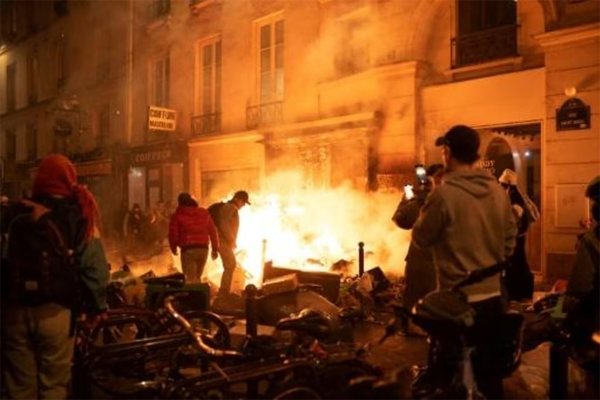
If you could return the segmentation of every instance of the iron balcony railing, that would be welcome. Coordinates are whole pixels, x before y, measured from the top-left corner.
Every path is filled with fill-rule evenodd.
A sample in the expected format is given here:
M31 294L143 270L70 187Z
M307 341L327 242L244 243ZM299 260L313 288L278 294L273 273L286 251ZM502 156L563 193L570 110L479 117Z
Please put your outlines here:
M207 134L212 133L220 132L221 128L221 113L213 113L209 114L205 114L196 116L192 116L191 120L192 128L192 132L193 136L199 136Z
M149 5L148 14L149 12L149 20L152 21L157 19L166 15L170 12L171 7L170 0L153 0Z
M283 121L283 101L278 101L274 102L266 103L254 106L249 106L247 109L247 129L255 129L261 127L276 125Z
M502 58L518 56L518 48L517 37L518 25L508 25L502 27L496 28L452 38L452 68L456 68L478 64Z

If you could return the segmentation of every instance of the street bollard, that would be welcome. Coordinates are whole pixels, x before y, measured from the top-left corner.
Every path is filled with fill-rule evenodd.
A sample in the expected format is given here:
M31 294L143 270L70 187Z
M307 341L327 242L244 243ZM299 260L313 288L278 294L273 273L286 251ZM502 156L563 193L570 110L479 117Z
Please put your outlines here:
M567 348L564 343L557 342L552 342L550 348L549 353L549 399L568 399L568 357Z
M250 284L245 287L246 301L246 335L252 338L256 338L257 336L258 317L257 294L258 291L255 285Z
M359 277L361 277L364 273L364 244L363 242L359 242L358 246L359 246L358 255L358 259Z

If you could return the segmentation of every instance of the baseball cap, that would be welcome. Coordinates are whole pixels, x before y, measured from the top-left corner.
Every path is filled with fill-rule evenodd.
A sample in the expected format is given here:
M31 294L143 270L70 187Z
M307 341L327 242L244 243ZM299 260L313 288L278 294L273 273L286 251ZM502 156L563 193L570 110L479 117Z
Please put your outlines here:
M473 129L464 125L456 125L449 130L442 136L438 137L435 142L435 146L448 146L453 157L462 162L471 164L479 159L479 155L478 152L480 144L479 134Z
M242 190L239 190L234 194L234 198L237 198L243 201L247 204L251 205L251 203L249 201L249 196L247 192Z

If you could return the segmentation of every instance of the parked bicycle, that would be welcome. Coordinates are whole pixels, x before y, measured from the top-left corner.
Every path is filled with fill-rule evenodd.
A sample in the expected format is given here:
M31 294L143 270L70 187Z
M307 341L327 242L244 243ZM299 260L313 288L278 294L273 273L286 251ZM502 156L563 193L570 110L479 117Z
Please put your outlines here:
M411 312L398 305L394 310L396 317L388 325L380 344L400 330L402 321L410 319L430 334L430 345L433 346L434 363L444 363L439 365L434 364L423 368L415 366L397 370L383 378L364 377L354 380L350 386L348 397L356 399L368 399L461 398L471 399L484 398L478 388L475 378L475 369L499 380L509 375L519 366L521 354L521 330L523 322L522 314L510 311L498 316L497 329L493 332L486 332L486 337L477 339L473 337L471 330L474 322L475 312L459 289L500 272L505 267L499 265L473 272L451 289L432 293L421 300ZM435 368L435 377L431 371Z

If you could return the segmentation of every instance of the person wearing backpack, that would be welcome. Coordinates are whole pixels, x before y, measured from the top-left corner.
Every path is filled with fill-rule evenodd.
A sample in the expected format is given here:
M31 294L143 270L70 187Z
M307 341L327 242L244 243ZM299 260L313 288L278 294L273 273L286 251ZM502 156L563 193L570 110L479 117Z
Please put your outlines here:
M208 253L209 241L212 249L211 254L212 261L217 259L219 247L219 240L216 228L210 215L207 210L199 206L195 199L188 193L183 192L178 197L178 206L174 214L171 216L169 228L169 242L172 254L177 256L178 252L178 246L181 250L181 262L183 273L185 274L187 282L196 282L200 280L207 261Z
M71 363L74 351L74 323L80 312L86 312L96 322L106 310L106 289L108 281L108 265L99 233L100 215L94 196L85 187L77 184L76 169L66 156L51 153L42 160L33 183L32 199L19 201L11 209L3 224L2 265L1 342L3 382L9 398L18 399L50 398L63 399L68 397L71 378Z
M219 250L224 270L221 278L221 282L219 290L219 296L226 297L230 292L234 274L237 263L235 252L239 227L239 210L249 203L249 194L245 191L241 190L236 192L230 200L218 206L213 207L212 211L218 215L215 221L219 235L219 239L220 243Z
M539 211L535 205L524 192L522 193L517 184L517 174L513 171L509 169L505 169L498 180L501 185L507 192L510 200L512 209L517 222L518 232L515 250L510 260L510 265L505 272L504 281L507 296L509 301L522 301L531 300L533 296L534 286L534 277L530 269L527 259L525 247L526 243L526 235L530 225L536 221L539 217Z

